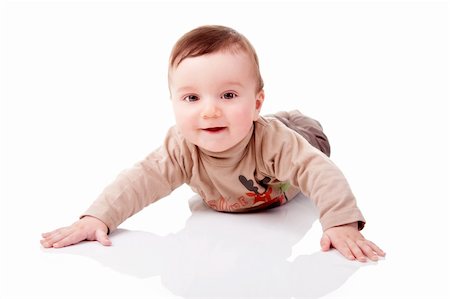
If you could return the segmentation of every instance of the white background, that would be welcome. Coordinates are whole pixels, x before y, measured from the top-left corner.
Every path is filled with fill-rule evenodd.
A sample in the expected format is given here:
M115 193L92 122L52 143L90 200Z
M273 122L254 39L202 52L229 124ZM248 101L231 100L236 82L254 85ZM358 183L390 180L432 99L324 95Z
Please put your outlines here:
M449 298L449 251L449 10L447 1L319 2L234 2L54 1L2 1L1 6L1 93L0 298L145 298L215 296L261 296L287 298ZM44 250L39 245L40 233L72 223L119 172L135 163L160 144L167 129L173 122L166 80L167 61L172 46L183 33L203 24L221 24L233 27L248 37L258 51L266 87L265 113L296 108L321 121L332 144L332 158L348 177L368 223L363 233L387 252L386 260L363 266L355 262L348 262L335 253L321 253L319 246L321 232L314 209L306 199L300 199L272 213L238 217L204 210L188 187L183 187L125 222L113 237L114 247L104 248L92 242L60 250Z

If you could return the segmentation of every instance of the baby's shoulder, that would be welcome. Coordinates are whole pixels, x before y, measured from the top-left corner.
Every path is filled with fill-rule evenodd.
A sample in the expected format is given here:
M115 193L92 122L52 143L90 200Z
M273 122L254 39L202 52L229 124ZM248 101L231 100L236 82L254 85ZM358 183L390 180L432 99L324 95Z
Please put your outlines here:
M277 118L269 116L260 116L255 122L255 135L259 136L263 136L269 134L269 135L273 134L278 135L276 134L281 134L281 135L286 132L289 132L288 128L280 121Z

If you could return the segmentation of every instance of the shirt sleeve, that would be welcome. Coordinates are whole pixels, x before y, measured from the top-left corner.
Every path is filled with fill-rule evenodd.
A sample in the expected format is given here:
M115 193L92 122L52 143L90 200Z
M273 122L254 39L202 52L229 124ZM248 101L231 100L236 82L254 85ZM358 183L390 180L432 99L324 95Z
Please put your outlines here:
M336 226L354 222L358 222L359 229L364 228L365 220L361 212L357 206L356 200L346 179L343 174L335 164L324 154L309 144L307 140L300 135L287 128L282 124L272 120L263 130L261 142L262 154L261 153L262 164L266 167L266 171L281 181L289 181L291 184L300 189L303 194L311 199L315 203L319 210L320 220L323 230Z
M183 146L182 146L174 128L172 128L167 135L164 144L159 148L151 153L143 160L119 174L115 181L108 185L90 207L81 217L89 215L99 219L107 225L110 232L114 231L120 223L141 210L145 207L161 198L166 196L186 181L188 175L186 169L188 159L187 155L182 153Z

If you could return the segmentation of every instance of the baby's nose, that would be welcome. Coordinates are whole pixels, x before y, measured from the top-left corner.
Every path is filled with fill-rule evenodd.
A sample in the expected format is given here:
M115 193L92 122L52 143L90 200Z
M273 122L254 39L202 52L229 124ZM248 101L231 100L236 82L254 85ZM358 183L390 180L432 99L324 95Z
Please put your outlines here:
M205 105L203 108L201 116L203 118L217 118L221 116L222 115L221 110L218 106L218 104L216 101L212 100L213 101L204 101Z

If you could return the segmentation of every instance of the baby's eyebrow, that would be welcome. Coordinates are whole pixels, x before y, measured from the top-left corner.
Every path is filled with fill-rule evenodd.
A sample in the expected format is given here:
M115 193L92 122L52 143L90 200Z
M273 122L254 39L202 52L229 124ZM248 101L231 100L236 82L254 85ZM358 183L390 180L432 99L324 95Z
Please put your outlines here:
M177 93L181 93L191 91L193 90L193 87L189 86L183 86L177 89L176 90Z
M219 86L222 88L227 88L231 86L235 86L240 88L244 88L244 85L241 83L237 81L223 81L225 82L221 82ZM191 92L196 89L192 86L182 86L176 89L176 93L180 93Z
M237 86L243 88L244 86L243 84L237 81L227 81L223 83L223 86Z

